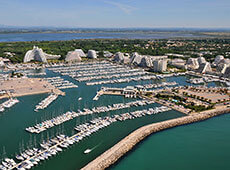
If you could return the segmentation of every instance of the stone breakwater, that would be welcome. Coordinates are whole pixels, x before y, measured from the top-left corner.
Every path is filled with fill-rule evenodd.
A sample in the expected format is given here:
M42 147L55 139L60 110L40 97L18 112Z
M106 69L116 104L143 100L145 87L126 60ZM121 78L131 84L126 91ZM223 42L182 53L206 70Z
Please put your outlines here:
M167 129L187 124L190 124L196 122L202 121L210 118L216 116L226 113L230 113L230 108L222 108L218 109L207 111L202 112L191 115L165 121L144 126L136 130L123 139L118 143L91 162L81 169L84 170L100 170L105 169L109 167L117 161L137 144L145 138L151 134L154 133Z

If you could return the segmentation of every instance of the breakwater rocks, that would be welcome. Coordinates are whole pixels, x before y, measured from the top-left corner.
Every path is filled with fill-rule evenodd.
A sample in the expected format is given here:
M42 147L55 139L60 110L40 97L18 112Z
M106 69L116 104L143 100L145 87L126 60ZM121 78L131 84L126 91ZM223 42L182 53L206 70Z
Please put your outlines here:
M167 129L175 127L182 125L188 124L205 120L210 118L216 116L226 113L230 113L230 108L218 108L220 109L216 109L202 112L191 115L178 118L165 121L144 126L136 130L123 139L118 143L108 150L84 167L83 166L82 170L100 170L108 168L129 151L137 144L145 138L151 134L154 133Z

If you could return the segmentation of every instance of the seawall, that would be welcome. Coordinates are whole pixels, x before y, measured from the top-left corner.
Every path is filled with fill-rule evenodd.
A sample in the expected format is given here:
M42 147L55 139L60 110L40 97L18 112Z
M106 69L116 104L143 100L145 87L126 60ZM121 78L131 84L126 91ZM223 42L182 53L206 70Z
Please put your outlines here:
M109 167L117 161L137 144L145 138L151 134L154 133L167 129L175 127L182 125L189 124L196 122L202 121L213 117L216 116L227 113L230 113L230 108L218 108L220 109L216 109L202 112L191 115L178 118L165 121L144 126L138 129L133 132L116 144L113 147L106 151L91 162L81 169L84 170L100 170L105 169Z

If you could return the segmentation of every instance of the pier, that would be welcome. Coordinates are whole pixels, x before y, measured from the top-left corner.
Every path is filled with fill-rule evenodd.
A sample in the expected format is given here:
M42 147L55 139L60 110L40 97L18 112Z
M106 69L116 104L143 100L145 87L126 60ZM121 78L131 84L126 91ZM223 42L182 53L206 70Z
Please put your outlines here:
M116 88L102 87L101 90L98 91L96 95L93 99L94 100L98 100L100 96L105 95L119 95L124 96L130 98L137 98L137 96L139 92L137 89L132 86L128 86L125 88Z
M1 104L0 105L0 112L2 112L6 109L4 108L9 108L18 103L19 103L19 100L17 99L10 98L10 99Z
M95 108L92 109L92 110L85 108L84 107L83 111L78 110L78 113L77 113L73 111L69 111L63 114L53 118L49 120L46 120L35 125L30 127L26 128L26 132L27 131L31 133L40 133L48 129L61 124L68 121L80 116L85 115L95 114L107 112L117 110L125 109L125 108L141 106L153 104L155 102L148 100L136 100L138 101L134 101L126 103L120 103L114 104L111 106L102 106Z

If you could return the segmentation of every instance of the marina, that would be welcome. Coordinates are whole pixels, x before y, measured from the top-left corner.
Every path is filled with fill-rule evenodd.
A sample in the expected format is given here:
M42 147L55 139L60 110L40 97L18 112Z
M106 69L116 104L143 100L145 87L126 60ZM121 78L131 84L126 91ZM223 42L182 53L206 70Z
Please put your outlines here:
M159 75L149 74L142 76L127 77L123 78L119 78L111 80L105 80L97 81L87 82L86 85L90 86L94 85L109 84L121 83L125 83L133 81L142 81L147 80L162 79L168 77L174 76L178 76L185 75L185 73L181 74L177 74L165 75Z
M113 104L112 106L101 106L96 108L92 108L92 110L85 108L81 112L79 109L78 113L77 113L73 111L69 111L57 117L53 118L49 120L44 121L35 125L31 127L26 128L26 132L27 131L31 133L40 133L48 129L61 124L65 122L73 119L80 116L84 115L95 114L112 111L117 110L125 109L125 108L141 106L153 104L154 103L153 101L143 100L137 100L139 101L135 101L127 103L124 104L124 103Z
M2 112L6 109L4 108L9 108L18 103L19 103L19 100L15 98L14 100L14 98L10 98L10 99L6 101L1 104L0 105L0 112Z
M1 2L0 19L0 170L156 170L229 170L230 142L230 36L230 24L228 15L230 1L224 0L201 1L197 0L166 1L134 0L117 1L113 0L49 1L12 0Z
M138 81L149 80L160 79L173 76L181 76L187 74L185 73L166 74L158 75L147 72L143 69L133 69L129 67L115 64L113 64L106 62L103 62L99 63L91 63L83 65L81 64L77 64L69 66L62 66L53 68L49 68L49 70L51 70L56 73L60 73L62 75L67 75L79 82L85 82L88 86L97 85L108 84L123 83L133 81Z
M43 79L49 82L49 83L59 89L73 88L77 88L78 86L74 84L73 83L63 79L60 77L51 77L49 78L45 78Z
M120 115L116 115L112 117L97 118L92 120L88 123L82 124L75 127L75 129L78 133L70 137L67 136L62 134L59 135L54 138L50 139L47 141L40 144L41 148L34 148L23 151L20 155L16 155L16 160L21 162L17 163L16 163L14 159L5 158L5 161L2 161L0 167L3 170L8 169L12 169L16 168L21 170L24 169L30 169L34 166L35 166L41 161L43 161L47 159L52 156L56 155L58 152L62 152L62 151L75 143L79 142L84 138L88 137L99 130L108 126L117 121L121 121L130 120L135 118L139 118L146 115L157 114L162 112L169 111L170 109L164 106L160 106L162 107L151 108L148 110L141 110L129 113L125 113Z
M168 108L164 111L156 110L162 106L151 100L144 99L138 100L130 95L123 96L101 95L98 89L102 89L102 84L98 84L87 86L86 83L90 83L95 81L77 81L76 78L89 77L94 76L120 74L120 70L128 74L138 72L142 72L141 69L126 68L126 66L112 64L105 62L94 62L90 63L85 63L70 65L63 64L47 65L45 69L40 71L45 71L46 75L32 74L35 71L25 70L29 73L31 72L31 77L35 76L42 79L58 89L63 87L62 91L66 96L61 96L50 104L49 96L53 93L50 89L49 95L41 93L41 94L19 97L20 103L4 111L7 113L0 116L0 122L6 119L13 120L12 123L18 128L9 129L7 135L2 132L0 132L4 139L0 142L4 149L0 147L0 157L6 166L18 168L31 168L40 170L53 168L62 170L67 167L70 169L79 169L95 158L116 143L121 139L139 127L153 122L157 122L183 116L183 114ZM161 88L166 88L170 86L190 85L190 83L186 82L187 78L185 73L177 74L159 75L146 73L151 79L142 79L138 81L129 81L121 83L108 83L105 88L126 88L131 85L136 88L149 90ZM99 130L95 131L100 126L105 126L98 122L97 126L92 126L94 121L103 120L105 119L116 121ZM57 138L60 135L64 135L66 138L50 145L49 148L43 148L49 140ZM67 147L67 143L71 143L76 139L72 137L80 133L84 135L77 139L79 140L76 145L70 144ZM100 143L103 137L103 144L85 154L86 149L92 149ZM6 158L11 158L15 161L16 165L5 161ZM114 73L109 74L106 68L110 68L111 65L114 69ZM114 80L121 78L98 79L97 81ZM83 129L82 124L87 124L91 125L87 129ZM77 155L79 159L73 162L70 160ZM44 109L38 109L39 114L36 113L36 106L40 106ZM131 76L129 77L123 77L120 79L127 79L140 76ZM71 74L67 71L71 68L76 69ZM75 129L81 127L84 133ZM60 158L66 162L60 165ZM8 125L0 123L1 128ZM8 142L11 138L15 139L9 144ZM66 73L60 71L66 69ZM17 132L18 138L14 137ZM76 74L81 72L82 76ZM74 78L69 75L76 75ZM79 66L81 71L77 71ZM33 150L34 154L29 153ZM66 141L67 138L72 140ZM98 93L97 97L94 93ZM16 113L20 112L20 116ZM101 70L97 71L98 67ZM101 71L104 70L106 74ZM25 108L25 102L27 107Z

